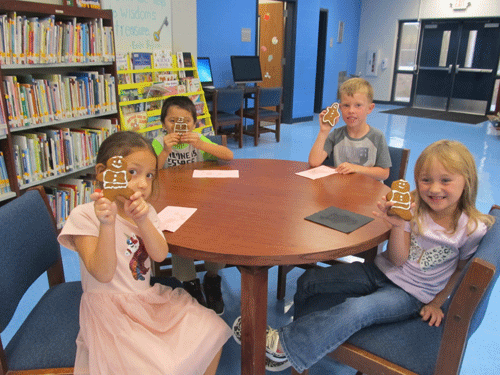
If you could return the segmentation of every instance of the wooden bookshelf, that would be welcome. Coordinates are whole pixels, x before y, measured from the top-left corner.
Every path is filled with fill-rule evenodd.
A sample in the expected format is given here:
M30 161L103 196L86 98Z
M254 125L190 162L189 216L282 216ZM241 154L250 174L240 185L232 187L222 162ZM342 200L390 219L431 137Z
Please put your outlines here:
M51 161L44 164L47 170L43 171L43 160L53 160L52 149L48 149L49 157L38 148L41 172L26 182L18 174L19 169L18 156L14 148L16 136L26 136L31 133L44 133L51 129L59 131L67 128L71 132L83 134L72 139L81 139L86 146L87 135L90 143L102 139L102 135L119 128L118 103L118 84L114 50L113 15L111 10L84 8L76 6L48 4L10 0L1 0L0 5L0 16L12 17L15 13L16 20L52 18L53 22L49 27L59 26L59 32L66 25L73 25L80 30L89 29L88 39L94 27L102 32L100 40L90 39L80 44L74 38L75 54L64 57L60 54L37 60L29 62L28 55L32 50L22 50L23 57L12 51L9 61L4 53L0 58L0 105L6 118L7 128L4 135L0 135L0 150L3 154L9 182L10 192L0 193L0 203L19 195L28 187L39 184L51 184L65 178L72 178L92 171L94 164L78 159L78 165L74 158L81 157L73 147L74 154L66 154L70 148L61 142L60 156L66 160L72 160L76 163L70 167L66 166L59 171L50 170ZM38 109L38 113L45 113L52 108L52 116L48 115L41 120L27 115L37 112L35 101L31 112L27 103L21 104L27 98L18 90L19 97L13 96L13 100L19 100L17 112L12 107L11 94L6 83L10 80L18 81L30 77L40 77L47 76L58 77L62 80L72 74L94 72L87 87L84 82L78 82L78 91L70 91L70 98L57 96L67 92L49 85L53 92L45 97L47 107ZM106 130L90 130L85 133L81 128L90 128L97 124L113 124ZM65 114L58 106L58 98L62 102L66 99ZM108 86L101 86L100 77L107 77ZM103 88L109 95L99 95L97 88ZM62 45L64 39L54 38L58 46ZM85 152L96 149L98 145L93 144ZM17 45L23 46L21 37L17 37ZM24 115L24 119L14 118L13 114ZM21 30L29 30L28 26L22 26ZM49 51L62 51L56 48ZM22 169L21 174L28 173ZM78 104L79 110L73 106ZM81 101L75 101L77 96ZM45 80L49 78L36 78Z

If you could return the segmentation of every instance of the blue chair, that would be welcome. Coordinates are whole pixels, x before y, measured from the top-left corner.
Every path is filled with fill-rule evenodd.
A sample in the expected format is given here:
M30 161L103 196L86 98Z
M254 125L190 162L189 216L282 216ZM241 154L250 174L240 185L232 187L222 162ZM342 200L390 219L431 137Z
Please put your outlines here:
M260 133L271 132L275 134L276 141L279 142L280 138L281 113L282 109L282 87L270 88L264 88L258 87L255 94L255 104L253 108L245 108L243 112L243 117L248 118L253 120L253 126L251 130L244 130L243 134L254 136L254 145L257 146ZM261 126L261 121L275 122L275 128ZM275 107L275 109L269 109L266 107Z
M65 282L59 244L57 240L56 224L46 196L42 187L36 187L10 202L0 208L0 235L3 243L0 252L0 293L2 301L0 305L0 332L3 332L9 323L22 297L39 276L46 272L49 280L49 288L38 302L4 349L0 340L0 374L26 370L41 370L37 373L73 373L76 350L76 338L79 331L79 311L82 289L80 282ZM21 372L24 373L36 373L33 371Z
M410 150L408 149L388 146L391 159L392 165L389 176L384 182L387 186L391 187L392 182L401 179L405 179L406 172L408 164Z
M416 375L450 375L459 373L467 342L482 322L492 290L499 276L500 256L500 206L493 206L490 212L496 218L496 222L483 238L476 252L461 274L458 284L443 307L445 315L444 323L439 327L431 327L419 317L401 322L376 325L363 329L355 334L328 356L357 370L357 374ZM335 304L335 296L320 295L309 299L305 313L325 309ZM291 374L299 374L294 369ZM301 374L308 374L307 370Z
M243 122L244 90L227 88L214 90L212 98L213 107L211 113L212 126L213 126L215 134L226 134L226 135L234 133L236 138L238 139L239 148L242 148L243 130L242 132ZM223 129L228 126L233 126L233 129L229 132Z

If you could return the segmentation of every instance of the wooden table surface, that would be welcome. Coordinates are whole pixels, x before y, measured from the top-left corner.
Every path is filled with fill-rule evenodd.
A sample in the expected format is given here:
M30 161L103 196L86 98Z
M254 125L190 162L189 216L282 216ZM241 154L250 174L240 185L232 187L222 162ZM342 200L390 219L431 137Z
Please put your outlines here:
M314 180L294 174L309 169L307 162L261 159L236 159L229 162L207 162L188 164L160 171L158 186L151 200L158 213L166 206L176 206L197 208L196 212L174 233L164 232L171 252L187 257L237 265L242 273L242 375L265 374L265 335L267 310L267 271L271 266L300 264L332 259L361 252L376 246L388 238L388 226L378 218L348 234L305 220L305 217L332 206L371 217L381 196L387 194L389 188L379 181L358 174L342 175L337 174ZM219 169L239 171L239 178L192 178L194 169Z

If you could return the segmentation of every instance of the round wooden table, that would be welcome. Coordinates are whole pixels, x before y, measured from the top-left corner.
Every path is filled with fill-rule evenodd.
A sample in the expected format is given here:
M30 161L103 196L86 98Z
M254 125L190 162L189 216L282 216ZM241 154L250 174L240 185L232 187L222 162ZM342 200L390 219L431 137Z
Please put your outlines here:
M242 349L242 375L265 374L265 337L267 310L267 281L268 270L271 266L301 264L329 260L358 253L373 248L388 238L389 230L387 225L378 218L348 234L308 221L305 217L331 206L372 217L372 211L377 210L376 203L382 195L386 195L390 189L381 182L359 174L342 175L337 174L313 180L295 174L310 168L306 162L260 159L236 159L229 162L207 162L188 164L160 171L158 187L152 197L152 203L158 213L167 206L176 206L197 208L196 212L174 233L164 232L171 252L190 258L237 265L241 271ZM194 169L239 170L239 178L192 178Z

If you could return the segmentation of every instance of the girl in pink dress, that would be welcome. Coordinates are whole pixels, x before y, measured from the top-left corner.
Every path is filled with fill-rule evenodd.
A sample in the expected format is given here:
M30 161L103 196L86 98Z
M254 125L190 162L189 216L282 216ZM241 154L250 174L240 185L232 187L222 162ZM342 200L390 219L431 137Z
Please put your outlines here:
M231 334L229 326L211 310L201 306L184 289L174 289L158 284L150 287L151 259L162 262L168 254L168 246L160 228L156 212L147 200L151 195L157 172L157 157L150 143L141 136L133 132L120 132L112 135L103 142L98 152L96 170L97 175L105 171L107 159L121 155L131 176L128 186L133 192L129 199L119 196L113 201L105 198L102 192L94 192L91 197L94 202L78 206L72 212L59 237L60 244L79 253L83 293L80 308L80 330L77 340L77 350L75 364L75 374L122 374L175 375L215 374L223 346Z

